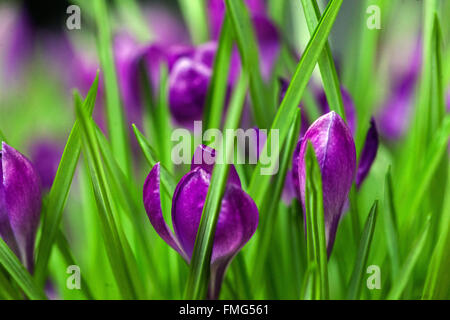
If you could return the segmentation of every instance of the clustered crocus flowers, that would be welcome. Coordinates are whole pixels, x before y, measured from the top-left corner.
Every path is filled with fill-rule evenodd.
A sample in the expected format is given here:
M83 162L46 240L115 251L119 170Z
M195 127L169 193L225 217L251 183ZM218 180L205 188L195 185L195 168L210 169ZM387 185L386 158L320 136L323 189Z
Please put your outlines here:
M33 269L33 260L35 237L39 221L41 209L41 189L39 177L35 169L30 161L26 157L3 141L0 156L1 165L0 170L0 235L9 247L23 263L31 273Z
M182 177L175 190L172 201L172 221L174 234L170 229L163 217L160 195L160 164L158 163L152 168L145 182L143 190L143 197L144 205L151 223L158 234L162 239L182 256L185 261L189 263L192 255L203 208L210 183L214 165L208 160L215 159L215 150L201 144L195 151L190 171ZM250 239L256 230L258 223L258 210L253 200L242 190L240 179L235 168L231 166L215 232L211 261L211 273L208 297L213 299L218 297L224 274L231 260Z

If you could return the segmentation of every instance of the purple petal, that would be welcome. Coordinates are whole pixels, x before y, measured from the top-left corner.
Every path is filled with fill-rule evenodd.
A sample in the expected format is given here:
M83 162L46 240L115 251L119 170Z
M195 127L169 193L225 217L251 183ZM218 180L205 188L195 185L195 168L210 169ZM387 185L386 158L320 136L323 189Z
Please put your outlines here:
M48 140L42 140L34 143L33 144L30 152L32 161L36 169L39 174L43 189L49 191L53 183L54 178L56 174L63 151L63 146L58 143Z
M180 24L181 19L172 13L173 12L162 6L152 5L146 11L145 15L150 26L150 29L155 41L162 44L166 45L170 45L183 43L187 43L189 40L189 35L185 26L181 22Z
M213 264L220 264L234 256L245 244L249 240L256 230L258 222L258 211L256 206L252 199L239 187L234 184L228 184L223 199L216 228L211 263ZM202 213L203 207L209 187L211 175L199 166L185 175L179 183L175 191L172 206L172 217L175 233L188 257L191 257Z
M371 125L368 131L363 149L361 153L360 159L356 176L356 185L358 189L362 184L368 174L373 163L376 157L379 142L378 138L378 134L375 121L372 117L371 121Z
M145 181L143 191L143 196L144 206L150 221L155 230L161 238L184 258L186 259L186 255L178 244L177 240L166 223L163 216L161 205L160 192L160 163L158 162L151 170Z
M254 27L259 47L260 57L260 61L261 73L264 79L268 81L273 70L276 61L279 55L280 49L280 38L277 30L274 24L264 15L256 15L256 14L252 16L252 20Z
M3 142L1 155L2 169L2 178L3 206L2 221L7 216L12 231L18 248L19 256L30 271L33 267L33 254L36 231L38 227L42 201L40 181L37 173L30 161L24 156L13 148ZM8 241L9 236L7 233L5 241Z
M217 50L217 42L213 41L206 43L199 46L195 49L194 57L194 61L195 60L201 63L210 68L214 67L213 66L214 60Z
M327 250L330 255L335 238L337 226L342 214L355 175L356 165L356 154L355 145L350 130L342 119L334 112L330 112L317 119L310 127L306 133L300 149L299 164L298 171L301 201L304 208L305 204L305 183L306 179L305 164L305 155L308 143L310 140L315 151L321 171L322 177L323 198L325 225L327 241Z
M216 159L216 152L214 149L204 145L199 145L196 149L193 156L191 166L191 171L198 167L199 167L206 171L207 173L212 174L213 169ZM232 183L241 188L241 182L234 165L230 165L228 177L228 183Z
M181 124L187 126L192 125L193 121L201 119L211 76L211 69L201 63L197 62L192 59L187 58L183 58L176 62L172 71L169 77L169 100L171 112L176 121Z

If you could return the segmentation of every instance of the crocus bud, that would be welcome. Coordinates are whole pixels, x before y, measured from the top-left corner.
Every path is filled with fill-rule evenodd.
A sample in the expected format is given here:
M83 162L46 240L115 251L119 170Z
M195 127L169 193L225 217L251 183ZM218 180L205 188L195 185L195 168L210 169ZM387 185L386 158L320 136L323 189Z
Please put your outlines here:
M200 153L205 159L215 159L215 150L204 146L198 146L191 169L180 181L175 190L172 201L172 221L174 233L170 230L163 217L160 201L160 166L158 162L151 170L145 182L143 192L144 205L151 223L161 238L174 249L189 263L191 259L204 204L210 183L213 166L207 161L199 164L198 157ZM234 166L231 166L226 188L223 198L215 233L211 261L211 275L209 287L209 298L218 298L220 287L225 272L232 259L254 234L258 223L258 210L253 200L241 188L240 181Z
M377 153L379 143L377 130L375 121L372 117L370 127L366 137L365 143L362 151L360 157L356 177L356 185L358 189L367 176L374 161Z
M39 175L42 187L44 191L48 191L51 189L61 158L64 149L62 145L54 141L48 140L38 140L33 143L30 149L30 153L31 159L35 167L36 171Z
M323 204L324 210L325 229L327 241L327 251L329 256L331 252L335 238L337 227L343 211L355 175L356 167L356 153L354 141L351 132L341 117L332 111L320 117L310 126L300 144L299 155L297 159L298 163L298 168L299 188L302 205L305 209L305 182L307 178L305 168L305 158L308 142L310 141L316 154L322 177Z
M11 249L31 272L33 268L33 256L35 237L39 221L42 200L41 195L41 188L39 178L37 173L30 161L23 155L13 148L3 142L0 157L1 162L0 171L0 235Z

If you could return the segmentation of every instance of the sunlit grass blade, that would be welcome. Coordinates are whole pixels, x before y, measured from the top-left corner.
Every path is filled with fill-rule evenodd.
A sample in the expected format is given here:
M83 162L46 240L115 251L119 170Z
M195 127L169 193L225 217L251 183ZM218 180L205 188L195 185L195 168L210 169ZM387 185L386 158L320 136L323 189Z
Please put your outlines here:
M45 275L53 244L56 238L64 208L75 172L77 165L81 149L81 141L80 130L78 121L76 121L72 128L59 164L58 169L49 194L46 207L45 219L42 223L42 228L41 237L38 244L37 256L35 270L35 277L40 285L43 285L45 281ZM94 81L82 106L82 108L86 110L88 114L92 114L94 108L98 86L98 73ZM75 105L82 104L80 96L77 93L74 95Z
M37 286L32 277L21 263L13 252L9 248L5 242L0 237L0 263L9 274L23 291L27 297L33 300L42 300L46 299L44 292Z
M293 116L296 109L300 103L304 91L309 81L311 75L327 40L329 34L342 4L342 0L331 0L323 14L304 52L289 86L284 98L273 122L269 132L267 141L271 141L273 130L279 130L279 145L283 145L287 136L289 129L286 125ZM252 176L249 188L249 193L259 207L263 201L270 182L271 175L259 175L262 165L259 161ZM267 152L267 143L262 153Z
M363 282L365 274L365 270L369 254L371 247L372 240L375 229L378 212L378 201L375 201L371 209L366 221L363 233L361 239L356 259L355 264L351 278L347 298L351 300L358 299L360 295L361 290L361 286Z
M323 203L322 180L320 169L312 144L308 141L308 145L305 158L306 173L305 192L305 211L307 230L307 252L309 265L316 265L318 269L316 280L314 284L313 299L329 299L328 269L327 264L328 259L327 254L327 249L325 233L324 212Z
M7 142L6 138L2 131L1 130L0 128L0 141L4 141Z
M123 233L118 228L115 218L117 214L112 192L103 165L93 123L88 117L85 111L77 105L76 110L82 133L83 141L83 153L88 163L99 215L101 229L109 260L117 283L122 295L126 299L137 298L141 292L139 283L138 286L132 277L139 273L135 270L129 269L132 262L128 253L128 249L127 239L123 237Z
M217 159L223 159L222 164L218 163L214 166L210 184L204 206L191 260L189 273L185 296L188 299L202 299L206 297L210 272L210 263L215 231L223 195L225 191L226 184L229 168L230 155L234 147L234 140L225 139L222 152L218 152ZM247 79L246 75L242 75L233 93L224 128L234 130L238 127L242 112L247 88Z
M272 183L274 187L271 191L271 197L267 197L263 205L260 209L260 220L257 232L257 237L258 241L255 256L256 254L252 276L252 283L255 288L259 288L264 285L264 268L266 265L266 260L269 254L273 231L277 218L278 208L285 183L286 176L289 166L292 161L292 156L297 143L301 124L301 116L300 109L298 109L291 123L291 127L288 138L286 142L286 147L280 160L280 166L279 171L275 179Z
M388 300L395 300L400 299L405 288L410 280L415 266L421 255L426 242L428 237L430 226L430 218L429 216L423 227L412 247L412 248L405 262L402 266L399 278L397 278L392 287L387 297Z
M229 68L233 43L232 32L230 24L229 17L226 15L223 23L219 40L218 47L214 63L212 76L209 87L204 112L204 129L215 128L220 128L222 116L225 105L228 83Z
M323 51L319 58L318 63L324 87L324 90L331 110L336 111L345 121L346 117L341 93L339 81L329 43L327 42L324 47ZM302 0L303 9L305 14L306 20L310 34L313 33L318 23L321 16L319 7L316 0Z
M447 249L450 247L450 232L448 227L450 224L450 198L446 198L443 209L443 213L439 222L439 236L427 271L427 275L422 295L422 299L448 299L450 295L450 276L448 271L450 266L450 250ZM447 182L447 187L445 192L450 192L450 183Z
M397 216L394 199L392 179L391 170L390 166L387 171L385 179L384 202L383 214L385 230L386 239L388 247L388 252L390 257L392 269L391 270L392 274L390 279L394 280L398 278L400 259L399 254L399 247L398 242L399 240L397 224Z
M99 0L94 2L94 10L96 23L98 30L98 50L104 78L106 101L106 115L108 126L108 130L115 155L120 166L128 177L131 171L130 156L127 134L121 102L117 76L112 48L112 36L108 11L105 0Z
M10 279L6 276L6 272L1 266L0 269L0 299L3 300L19 300L22 298L19 289L11 284Z
M250 93L252 104L253 115L259 128L268 128L270 125L270 120L273 116L274 110L273 106L268 105L267 92L260 71L258 47L255 35L249 13L242 0L225 0L228 15L234 30L244 70L249 74L250 86Z
M179 5L181 9L183 16L189 28L191 39L194 44L198 44L203 43L207 41L209 37L209 32L206 7L206 1L202 0L178 0Z

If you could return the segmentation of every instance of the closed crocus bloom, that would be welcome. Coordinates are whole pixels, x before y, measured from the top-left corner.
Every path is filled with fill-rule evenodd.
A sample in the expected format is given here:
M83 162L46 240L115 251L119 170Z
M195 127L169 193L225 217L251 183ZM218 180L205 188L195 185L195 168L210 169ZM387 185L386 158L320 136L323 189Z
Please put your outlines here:
M0 157L1 162L0 171L0 236L31 272L33 268L33 255L36 231L38 226L42 202L40 181L37 173L30 161L23 155L13 148L3 142Z
M55 176L59 165L64 148L60 143L46 139L42 139L34 142L31 147L30 154L33 163L37 172L38 172L42 186L45 192L51 189L53 182Z
M196 151L191 169L180 181L175 190L172 201L172 221L174 234L170 229L163 217L160 200L160 166L158 162L151 170L145 182L143 192L144 205L151 223L161 238L174 249L189 263L192 255L203 208L209 187L215 156L215 151L205 146L199 146ZM211 274L208 297L214 299L218 297L223 277L227 267L233 258L252 236L256 230L258 222L258 210L253 200L242 190L238 174L233 166L231 166L227 184L220 211L215 233L211 261Z
M325 227L327 242L327 251L329 256L332 249L338 224L343 212L352 183L355 177L356 165L356 153L354 141L351 132L341 117L332 111L320 117L310 126L301 142L297 166L301 201L304 209L305 203L305 183L306 179L305 164L305 158L308 142L310 141L314 149L321 172L322 180L323 200Z

